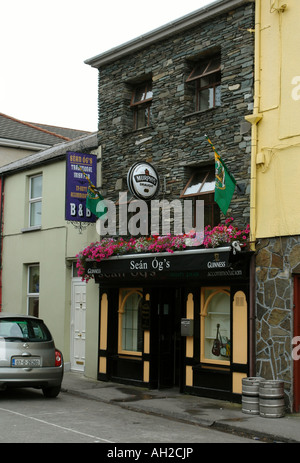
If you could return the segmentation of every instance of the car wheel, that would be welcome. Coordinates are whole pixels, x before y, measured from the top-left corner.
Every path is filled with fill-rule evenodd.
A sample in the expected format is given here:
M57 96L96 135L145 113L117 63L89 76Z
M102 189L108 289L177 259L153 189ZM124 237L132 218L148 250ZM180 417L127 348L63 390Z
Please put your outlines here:
M43 388L43 393L46 398L53 398L57 397L57 396L60 392L61 391L61 387L59 386L55 387L51 387Z

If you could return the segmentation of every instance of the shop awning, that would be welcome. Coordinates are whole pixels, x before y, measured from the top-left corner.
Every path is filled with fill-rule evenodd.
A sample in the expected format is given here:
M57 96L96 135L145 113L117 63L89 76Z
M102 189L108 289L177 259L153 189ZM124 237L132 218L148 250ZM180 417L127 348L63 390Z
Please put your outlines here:
M161 253L148 253L114 256L100 262L92 261L88 261L86 265L86 271L88 275L93 276L97 280L104 278L109 278L109 276L119 274L120 277L132 278L137 277L139 273L146 272L149 277L158 277L161 275L172 274L180 272L195 272L223 271L230 268L230 257L233 248L229 247L224 247L212 249L190 249L182 251L176 251L172 253L165 252Z

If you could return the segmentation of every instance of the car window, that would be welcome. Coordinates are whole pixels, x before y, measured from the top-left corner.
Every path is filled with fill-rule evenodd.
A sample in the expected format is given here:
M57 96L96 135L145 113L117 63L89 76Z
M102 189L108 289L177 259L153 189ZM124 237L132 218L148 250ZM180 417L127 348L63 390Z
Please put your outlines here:
M27 319L20 319L22 318L14 319L7 318L3 319L0 319L0 336L8 341L17 341L21 340L23 341L32 342L51 341L52 339L50 332L41 320Z

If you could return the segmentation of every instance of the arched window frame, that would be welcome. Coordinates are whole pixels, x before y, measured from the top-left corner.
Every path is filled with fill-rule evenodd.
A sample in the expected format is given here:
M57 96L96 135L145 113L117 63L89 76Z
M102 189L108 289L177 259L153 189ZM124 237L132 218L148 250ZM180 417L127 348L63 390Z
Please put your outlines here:
M205 341L206 337L205 328L205 320L208 315L208 308L211 301L215 296L221 293L225 294L230 297L230 287L203 287L201 290L201 305L200 320L201 318L200 327L200 359L202 363L214 364L223 365L230 365L230 360L225 360L220 357L215 359L213 358L207 358L205 355ZM208 296L205 301L205 291L207 288L214 291ZM230 319L230 311L229 313L229 321Z
M142 351L134 350L135 351L123 349L123 329L125 310L125 305L130 296L134 294L138 294L142 300L143 296L142 289L138 288L133 288L131 289L125 288L119 290L119 304L118 317L119 321L118 326L118 353L121 354L127 355L142 356Z

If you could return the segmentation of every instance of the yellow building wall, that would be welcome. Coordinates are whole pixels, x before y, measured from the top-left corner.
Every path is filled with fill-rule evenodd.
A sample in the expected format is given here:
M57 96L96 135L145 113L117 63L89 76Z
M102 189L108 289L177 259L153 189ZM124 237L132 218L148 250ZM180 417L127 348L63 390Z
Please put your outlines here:
M253 123L252 174L251 197L251 220L252 242L257 238L277 236L294 235L300 233L300 209L299 205L300 183L300 69L299 53L300 45L300 29L299 25L300 11L300 0L256 0L255 48L255 98L253 115L247 118Z

